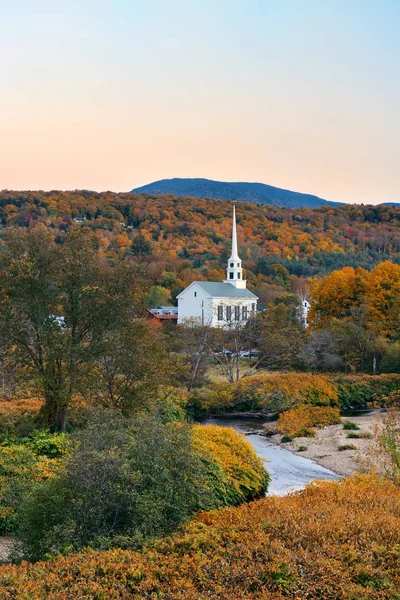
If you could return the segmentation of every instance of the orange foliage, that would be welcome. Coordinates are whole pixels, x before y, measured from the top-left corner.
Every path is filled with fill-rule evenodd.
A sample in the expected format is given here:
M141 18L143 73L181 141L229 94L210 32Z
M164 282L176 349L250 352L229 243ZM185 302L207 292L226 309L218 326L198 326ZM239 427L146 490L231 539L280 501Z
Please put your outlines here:
M311 292L312 300L308 319L311 325L321 327L326 326L332 318L342 318L348 316L352 308L360 304L363 300L365 294L368 275L367 271L360 268L346 267L341 270L334 271L323 279L314 281L311 287Z
M304 492L282 497L271 497L236 508L228 508L203 514L183 528L182 532L161 541L141 553L119 550L103 552L86 551L82 553L35 564L9 565L0 568L1 600L83 600L89 598L109 600L141 598L162 598L166 600L313 600L394 600L399 597L400 581L400 491L389 483L370 477L348 479L341 483L321 482L308 486Z
M21 427L22 429L21 433L24 433L24 425L25 425L32 424L37 417L43 404L43 400L36 398L31 398L29 399L20 399L8 401L0 401L0 434L15 434Z
M280 415L277 428L279 432L295 437L315 437L315 432L314 427L320 428L329 425L337 424L341 422L340 412L339 408L311 406L303 405L287 411Z

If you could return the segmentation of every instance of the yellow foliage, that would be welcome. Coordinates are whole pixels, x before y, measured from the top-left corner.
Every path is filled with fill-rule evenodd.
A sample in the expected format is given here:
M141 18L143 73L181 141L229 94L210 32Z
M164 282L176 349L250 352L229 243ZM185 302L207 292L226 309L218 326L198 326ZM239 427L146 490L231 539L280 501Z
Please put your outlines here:
M237 433L234 429L210 425L206 426L195 425L193 429L193 440L195 448L199 455L208 462L217 464L222 475L221 481L217 484L217 477L213 478L221 500L223 504L236 504L256 497L265 492L269 478L260 459L244 436Z

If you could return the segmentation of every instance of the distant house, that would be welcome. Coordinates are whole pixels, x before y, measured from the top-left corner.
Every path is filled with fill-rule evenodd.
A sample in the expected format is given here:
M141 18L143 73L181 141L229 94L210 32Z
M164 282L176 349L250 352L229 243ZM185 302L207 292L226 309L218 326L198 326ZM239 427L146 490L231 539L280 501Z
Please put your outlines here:
M148 310L148 318L157 320L162 323L166 323L168 322L173 324L177 324L178 320L178 308L173 306L161 306Z
M83 223L86 219L86 217L76 217L75 216L74 221L78 223Z
M193 282L177 296L178 302L178 324L196 321L196 322L214 327L227 328L233 327L237 324L244 324L257 310L257 303L258 297L247 288L243 275L242 262L238 255L236 225L235 207L233 207L232 244L232 249L227 268L227 279L222 282L209 282L197 281Z

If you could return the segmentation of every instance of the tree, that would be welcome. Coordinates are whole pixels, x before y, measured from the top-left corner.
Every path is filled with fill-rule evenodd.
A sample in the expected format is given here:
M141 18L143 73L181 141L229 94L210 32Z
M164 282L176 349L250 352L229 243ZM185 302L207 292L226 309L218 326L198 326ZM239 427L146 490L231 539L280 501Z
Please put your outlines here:
M400 324L400 265L393 264L389 261L385 261L378 265L371 273L368 279L366 291L366 300L370 313L371 319L377 331L393 339L400 340L399 330Z
M302 349L299 355L300 361L304 363L306 367L320 371L330 371L335 370L342 365L342 357L338 355L337 347L337 343L336 339L330 330L326 329L319 329L311 332L304 347Z
M129 326L118 329L107 334L107 351L98 362L94 375L97 383L96 392L102 403L119 410L125 416L130 416L133 412L151 407L158 398L160 387L181 378L183 369L177 357L168 354L160 334L159 328L154 327L151 322L141 319L136 319Z
M153 250L153 246L150 240L143 236L140 232L133 240L131 244L131 251L134 256L141 257L146 256L151 254Z
M16 365L26 368L39 380L45 400L42 416L52 430L64 430L66 426L68 407L73 394L83 390L87 374L94 362L108 353L107 338L109 333L127 327L142 310L143 302L143 278L126 264L114 269L102 263L95 249L95 239L89 231L73 228L63 239L63 245L57 244L49 231L42 224L34 228L10 231L0 258L0 333L7 346L8 355Z
M296 316L295 310L291 311L289 307L282 303L275 305L270 305L267 309L257 320L255 324L256 330L257 347L261 353L258 358L256 365L257 368L262 367L272 369L286 368L292 365L298 354L303 343L300 323Z
M151 287L150 291L147 298L147 305L151 308L155 307L160 306L170 305L172 303L172 299L170 290L161 286L157 285Z
M311 307L309 313L309 321L312 328L323 328L327 326L332 318L340 319L349 316L352 309L360 305L364 300L366 290L368 274L365 270L361 268L346 267L341 270L334 271L323 279L314 281L311 287Z

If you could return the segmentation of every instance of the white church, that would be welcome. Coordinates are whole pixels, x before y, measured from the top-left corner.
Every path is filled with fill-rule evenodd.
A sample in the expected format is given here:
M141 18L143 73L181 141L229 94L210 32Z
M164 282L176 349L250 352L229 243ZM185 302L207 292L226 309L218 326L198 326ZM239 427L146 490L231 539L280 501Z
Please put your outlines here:
M256 314L258 297L246 288L246 282L243 278L242 262L238 255L237 243L235 205L233 211L232 244L232 249L227 268L227 279L222 282L214 282L194 281L177 296L178 302L178 324L196 322L213 327L230 328L236 324L244 324L249 318L251 314Z

